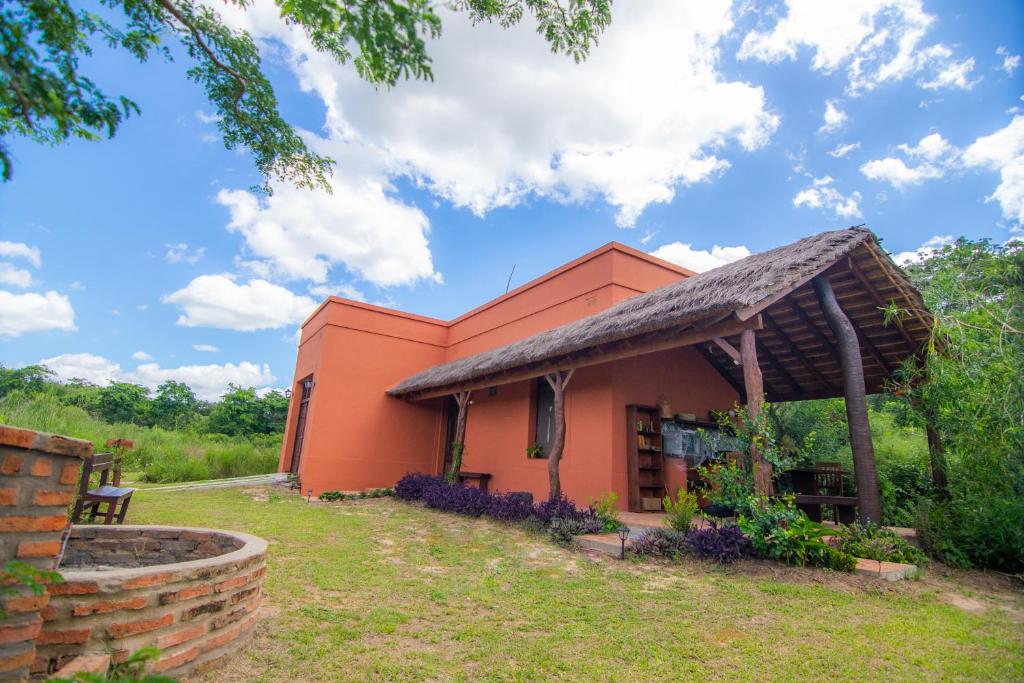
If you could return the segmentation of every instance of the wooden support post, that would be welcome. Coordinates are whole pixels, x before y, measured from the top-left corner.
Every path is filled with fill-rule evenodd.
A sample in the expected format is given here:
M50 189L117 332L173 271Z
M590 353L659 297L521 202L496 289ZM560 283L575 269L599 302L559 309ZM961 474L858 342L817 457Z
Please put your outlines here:
M564 371L560 370L544 376L554 393L553 406L554 432L551 447L548 457L549 479L549 499L554 501L560 494L560 484L559 467L564 448L566 429L564 393L566 387L571 379L575 369Z
M749 419L753 422L757 421L763 407L764 397L763 379L757 356L757 348L754 330L744 330L741 334L740 355L747 401L747 412ZM751 451L752 465L754 477L755 494L762 496L770 496L773 492L771 464L765 461L762 455L753 445Z
M452 462L447 477L448 481L455 482L461 469L465 442L465 437L467 417L470 401L471 391L464 391L454 394L458 409L455 432L452 444Z
M843 385L852 454L853 465L858 491L858 510L860 522L881 524L882 515L880 492L866 401L866 391L860 346L855 328L840 306L827 276L814 277L813 284L818 300L828 324L837 340L843 376Z

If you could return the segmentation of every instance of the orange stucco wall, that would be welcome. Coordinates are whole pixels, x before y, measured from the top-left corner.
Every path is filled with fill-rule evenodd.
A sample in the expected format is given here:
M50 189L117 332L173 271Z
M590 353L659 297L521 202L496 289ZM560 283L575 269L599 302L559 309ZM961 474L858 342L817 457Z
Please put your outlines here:
M356 490L390 485L408 471L440 472L446 435L445 400L439 399L417 403L388 397L384 392L406 377L431 366L505 344L601 310L627 298L687 276L689 272L613 242L448 322L331 297L303 324L280 470L290 469L302 379L314 377L298 473L304 490ZM693 349L681 349L578 369L566 394L567 438L560 472L564 492L581 504L610 490L626 505L625 406L629 403L652 404L666 397L677 411L705 415L709 409L730 407L737 397L734 391ZM531 491L538 498L547 495L547 460L526 458L532 428L532 382L519 382L498 387L493 397L488 391L475 391L468 418L464 470L490 472L494 489Z

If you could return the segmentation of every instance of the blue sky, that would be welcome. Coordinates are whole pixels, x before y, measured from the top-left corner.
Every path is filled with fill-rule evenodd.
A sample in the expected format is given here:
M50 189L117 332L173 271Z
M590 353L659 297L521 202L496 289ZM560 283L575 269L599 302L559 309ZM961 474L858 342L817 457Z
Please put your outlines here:
M514 264L513 287L613 239L700 270L825 229L865 223L898 255L960 235L1004 241L1020 233L1024 208L1024 5L1018 2L947 3L906 0L660 3L616 0L612 26L585 65L551 54L527 24L507 32L446 15L444 36L433 45L435 83L402 83L390 92L376 91L316 53L263 2L225 18L258 38L286 117L307 132L311 145L338 160L333 194L305 192L277 184L273 198L248 192L259 180L246 153L225 151L201 91L183 77L188 58L138 65L126 56L99 50L85 69L107 92L129 95L143 108L110 140L48 148L13 139L14 181L0 186L0 361L10 367L45 360L63 376L136 381L153 386L167 378L183 379L211 399L229 382L266 387L291 383L297 325L328 292L447 319L501 294Z

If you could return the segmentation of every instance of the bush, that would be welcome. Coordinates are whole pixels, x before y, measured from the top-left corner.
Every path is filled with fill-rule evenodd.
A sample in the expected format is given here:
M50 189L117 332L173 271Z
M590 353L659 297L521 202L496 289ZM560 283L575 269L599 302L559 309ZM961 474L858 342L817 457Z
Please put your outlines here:
M811 554L811 559L810 563L816 566L829 569L836 571L851 572L856 568L857 562L857 558L850 554L839 550L831 546L826 545L824 548Z
M576 507L574 503L566 497L564 493L560 493L557 498L543 501L535 506L534 514L539 520L545 524L550 524L553 519L558 518L572 518L584 515L584 511ZM594 514L591 508L589 513Z
M749 539L754 552L760 557L783 561L800 566L810 563L828 547L823 538L831 533L824 526L808 519L804 513L794 507L791 497L775 501L762 500L751 506L738 519L737 523Z
M674 503L668 495L664 497L662 503L666 516L666 520L670 527L676 531L686 533L690 528L698 509L697 498L695 494L680 488L677 494L677 498Z
M621 526L618 516L618 511L616 506L617 500L617 495L613 492L609 492L591 504L595 512L603 530L611 532L615 531Z
M686 551L686 534L674 529L652 528L644 531L638 538L633 540L630 547L633 553L643 556L659 556L675 558L681 557Z
M423 499L424 493L427 488L448 483L443 477L418 473L409 473L402 477L394 486L394 497L404 500L410 501Z
M923 552L908 543L891 530L873 524L863 525L856 523L843 528L842 534L834 543L837 549L857 557L881 561L911 564L922 566L927 564L927 558Z
M534 511L532 494L525 492L508 492L493 494L486 511L486 515L500 521L509 522L521 521L530 517Z
M423 493L423 499L427 506L431 508L475 517L479 517L488 509L493 497L479 488L445 482L443 485L439 484L427 487Z
M557 517L552 519L548 527L549 534L553 541L561 545L569 544L575 536L592 533L599 533L602 529L601 524L591 509L590 514L584 514L579 516Z
M700 558L713 560L721 564L730 564L750 552L750 543L739 527L731 524L720 526L712 522L709 528L693 530L686 535L684 544L687 551Z

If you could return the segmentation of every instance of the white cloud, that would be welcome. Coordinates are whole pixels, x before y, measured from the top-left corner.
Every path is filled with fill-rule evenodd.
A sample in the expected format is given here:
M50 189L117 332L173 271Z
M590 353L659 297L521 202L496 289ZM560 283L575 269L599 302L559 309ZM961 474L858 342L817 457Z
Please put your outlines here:
M138 350L133 353L131 357L135 360L141 361L145 361L152 360L152 356L142 350Z
M901 158L889 157L868 161L860 167L861 173L869 179L886 182L899 190L911 185L921 184L924 180L942 178L949 171L955 168L959 159L960 150L953 146L938 133L933 133L921 139L915 147L904 143L896 147L917 165L911 166Z
M969 168L980 168L999 171L1001 180L993 193L987 200L999 202L1004 218L1016 221L1018 227L1024 223L1024 116L1015 116L1007 126L987 136L979 137L964 150L962 157L964 165Z
M304 88L320 96L327 108L328 151L337 157L339 149L372 157L371 167L350 171L342 160L335 183L335 199L317 204L335 216L356 217L355 240L348 222L331 224L310 238L293 216L301 211L294 207L273 218L247 245L260 258L276 258L257 238L281 242L296 240L314 248L287 249L278 266L288 273L312 273L314 281L324 281L328 262L341 262L361 275L382 269L386 274L373 282L395 282L394 268L342 261L334 242L363 243L361 222L386 231L390 225L359 205L369 196L380 210L386 209L387 179L404 174L442 198L481 215L497 207L511 206L535 196L567 203L601 199L615 208L618 224L631 227L648 204L671 202L678 187L712 179L729 167L728 155L739 149L750 151L765 145L780 121L768 108L762 87L726 79L718 69L718 42L734 28L728 0L694 3L645 1L616 3L616 18L589 59L581 64L552 53L529 21L508 31L487 23L472 27L466 16L442 9L445 35L430 44L434 82L404 81L393 90L378 89L360 80L351 69L311 50L301 31L285 26L271 2L244 12L225 7L225 16L258 38L279 38L290 48L290 63ZM413 215L403 217L403 236L418 235L426 220ZM399 282L431 276L425 260L416 258L417 268ZM392 249L403 249L403 240L388 239ZM233 217L237 230L252 224Z
M197 119L202 123L206 124L210 124L219 122L222 118L219 114L213 113L214 114L209 114L201 110L197 110L195 113Z
M844 158L852 151L859 149L861 145L859 141L855 143L839 144L832 151L828 152L829 155L836 158Z
M337 296L357 301L366 302L366 297L363 292L353 285L344 283L332 284L316 285L309 287L309 293L321 299L327 298L331 296Z
M703 272L749 256L752 252L745 246L723 247L715 244L710 251L695 249L690 244L677 241L663 245L652 251L651 255L697 272Z
M252 279L244 284L235 283L235 275L228 274L201 275L191 281L187 286L164 297L162 301L180 306L185 311L177 320L177 324L190 327L201 326L246 331L280 327L300 322L314 310L316 302L308 297L297 295L285 288L260 279Z
M930 256L937 250L955 241L955 238L951 235L940 236L936 235L929 239L921 246L915 250L900 252L892 256L893 260L900 265L905 265L915 262L919 262Z
M36 247L20 243L8 241L0 241L0 257L9 258L22 258L28 261L36 268L41 268L41 255L40 250Z
M245 361L235 364L186 365L173 368L163 368L157 363L142 363L133 371L123 370L119 364L104 357L86 353L71 353L40 360L39 363L48 366L62 381L77 378L84 379L99 385L105 385L113 381L138 383L153 390L167 379L187 383L198 397L205 400L217 400L227 389L229 384L247 387L263 388L272 385L276 379L267 364L258 364Z
M974 64L973 59L955 60L951 49L942 44L923 45L924 38L934 22L934 17L925 13L921 0L786 0L785 14L766 30L753 30L745 36L737 57L770 62L796 58L799 48L813 49L812 69L829 73L845 68L851 94L870 90L882 84L920 75L919 85L926 88L947 87L967 88L974 84L966 79Z
M806 206L810 208L829 210L838 217L845 218L858 218L862 215L858 205L862 198L860 193L855 191L848 195L844 195L833 187L834 180L829 176L813 179L811 185L797 193L792 200L794 207Z
M193 344L192 348L197 351L202 352L214 353L218 353L222 350L218 347L213 345L207 344Z
M819 133L830 133L835 131L844 125L847 120L847 114L836 106L835 100L827 100L823 120L823 124L819 129Z
M86 289L86 285L79 281L73 281L68 287L73 290L78 291Z
M4 262L0 262L0 284L23 288L31 287L32 281L31 273L27 270L17 268L11 264Z
M1012 76L1021 63L1021 55L1011 55L1006 47L1001 46L996 49L996 55L1003 57L1003 61L1000 67L1007 75Z
M14 294L0 289L0 336L16 337L26 333L33 332L54 330L73 331L77 330L74 320L74 310L67 296L49 290L45 294L33 293Z
M194 264L203 258L205 251L205 247L191 247L186 243L181 243L164 245L166 246L165 260L169 263L182 263Z

